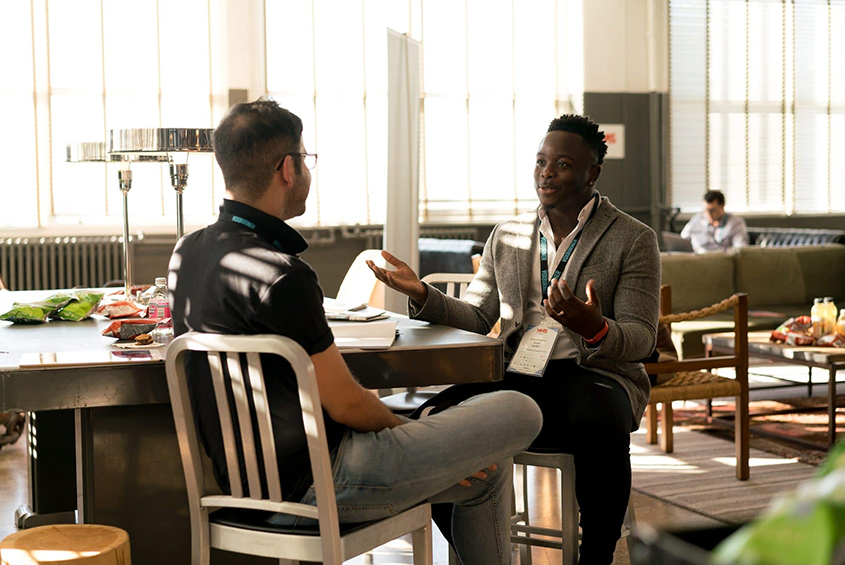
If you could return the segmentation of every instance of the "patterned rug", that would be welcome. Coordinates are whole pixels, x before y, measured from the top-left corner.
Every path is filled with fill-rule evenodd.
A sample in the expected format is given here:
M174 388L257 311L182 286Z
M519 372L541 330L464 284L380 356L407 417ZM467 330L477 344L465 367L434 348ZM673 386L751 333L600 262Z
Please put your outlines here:
M826 398L814 398L798 397L788 399L757 401L750 402L751 426L751 447L787 458L796 458L802 462L817 466L826 456L828 419ZM687 402L683 407L675 409L675 425L691 430L726 439L733 440L733 426L728 427L708 421L704 405ZM757 436L752 432L756 429L779 434L787 437L796 438L816 444L821 449L812 449L798 446L781 439ZM734 412L734 402L714 406L714 416L732 416ZM845 432L845 412L837 412L836 425L838 434ZM837 406L845 406L845 395L838 395Z

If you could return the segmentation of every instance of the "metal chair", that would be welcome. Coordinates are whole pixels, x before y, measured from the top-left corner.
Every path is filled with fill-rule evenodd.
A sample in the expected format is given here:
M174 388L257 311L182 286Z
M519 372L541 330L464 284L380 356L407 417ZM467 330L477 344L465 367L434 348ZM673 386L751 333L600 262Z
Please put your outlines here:
M281 565L297 565L300 561L319 562L335 565L408 533L413 533L414 565L432 565L430 504L422 504L387 519L342 528L339 523L320 399L314 369L309 356L296 342L278 335L233 336L204 334L191 332L174 340L167 351L166 369L168 385L187 486L192 536L192 565L208 565L211 547L233 552L278 558ZM279 355L289 362L296 375L303 421L318 504L314 506L283 501L271 419L261 363L260 354ZM220 419L232 495L208 495L205 488L200 450L188 388L185 367L189 351L207 354ZM217 518L221 511L210 513L212 509L236 509L278 512L316 520L320 528L306 527L250 527ZM236 441L235 418L239 427L249 494L245 496ZM259 449L263 458L263 469L268 495L263 495L258 454ZM234 399L235 413L230 412L228 395ZM245 361L248 378L241 371Z
M531 565L531 545L562 550L562 565L574 565L578 563L579 519L579 509L575 493L575 473L574 458L571 454L556 452L525 451L514 457L514 490L515 512L511 520L511 542L519 544L520 560L521 565ZM560 506L561 530L531 526L528 508L528 475L526 467L530 466L559 469L560 473ZM634 542L632 534L636 526L633 500L629 497L628 508L623 526L622 537L627 538L629 554L632 550Z
M409 387L403 392L386 396L380 399L390 410L397 414L410 414L425 402L433 397L445 387L428 387L422 391L415 387ZM421 278L423 282L430 284L445 285L445 294L460 299L462 298L475 274L463 273L433 273Z

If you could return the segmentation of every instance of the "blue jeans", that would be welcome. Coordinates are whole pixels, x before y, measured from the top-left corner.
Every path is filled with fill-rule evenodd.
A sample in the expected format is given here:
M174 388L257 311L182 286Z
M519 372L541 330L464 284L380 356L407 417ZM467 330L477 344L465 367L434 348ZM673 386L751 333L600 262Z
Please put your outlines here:
M389 517L424 501L436 503L453 503L452 534L456 551L464 565L505 565L510 563L510 521L513 467L511 458L531 444L542 427L542 415L537 404L527 396L513 391L500 391L473 397L454 407L437 414L390 429L370 433L347 432L339 448L333 464L333 473L340 523L353 523ZM470 478L471 487L456 484L461 480L496 463L497 471L487 471L487 479ZM303 503L314 504L315 495L313 485L303 499Z

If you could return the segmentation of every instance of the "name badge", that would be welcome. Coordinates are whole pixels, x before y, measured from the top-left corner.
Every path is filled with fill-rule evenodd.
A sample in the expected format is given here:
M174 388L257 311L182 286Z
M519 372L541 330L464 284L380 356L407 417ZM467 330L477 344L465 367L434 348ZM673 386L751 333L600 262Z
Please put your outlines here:
M507 370L511 372L538 377L542 377L562 328L556 324L548 324L542 323L537 326L529 325L522 338L516 352L512 358Z

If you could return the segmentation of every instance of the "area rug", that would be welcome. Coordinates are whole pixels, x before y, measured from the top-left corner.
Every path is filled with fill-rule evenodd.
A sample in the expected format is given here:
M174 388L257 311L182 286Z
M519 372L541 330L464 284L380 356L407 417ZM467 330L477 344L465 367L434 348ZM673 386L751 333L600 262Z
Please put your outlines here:
M828 425L826 397L799 397L786 399L759 401L752 401L749 405L751 418L750 423L752 431L751 446L787 458L796 458L801 461L816 466L826 457ZM675 425L695 431L702 431L711 435L733 441L733 427L711 422L707 419L704 405L688 402L683 407L674 409ZM816 444L819 449L814 449L797 446L783 439L757 436L752 432L756 429L776 433L787 437L796 438ZM714 416L734 416L734 402L714 406ZM837 433L845 433L845 413L839 411L836 418ZM845 395L838 395L837 406L845 406ZM810 412L797 412L797 410L814 409ZM775 415L771 412L783 412Z
M727 524L741 524L750 520L766 509L775 496L793 491L799 483L811 477L816 468L792 458L784 458L752 447L750 457L750 480L738 481L735 474L734 442L675 426L674 453L664 454L657 445L647 445L644 429L631 435L631 453L634 490Z

